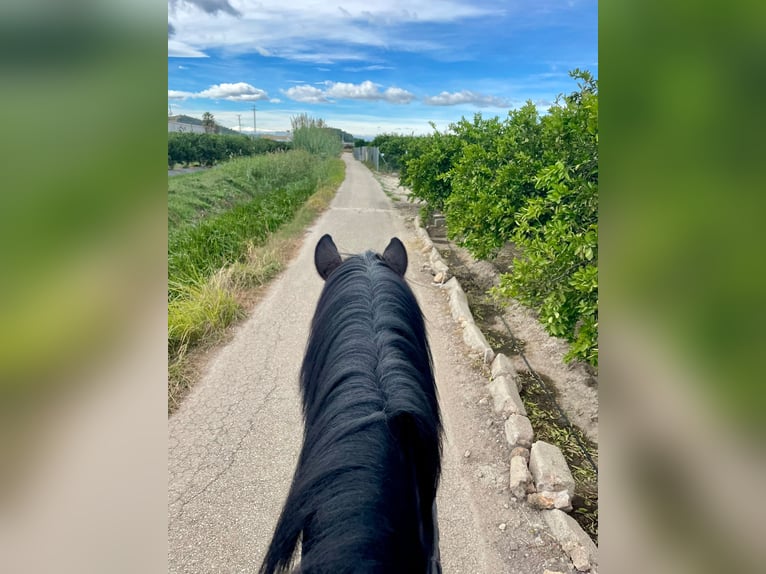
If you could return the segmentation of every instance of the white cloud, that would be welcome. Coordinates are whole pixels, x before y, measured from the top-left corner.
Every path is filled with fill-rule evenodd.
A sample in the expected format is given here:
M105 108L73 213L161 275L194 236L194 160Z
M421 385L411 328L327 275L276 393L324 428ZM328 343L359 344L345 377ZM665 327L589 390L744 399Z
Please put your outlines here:
M439 106L449 106L463 104L472 104L481 107L510 107L510 102L503 98L481 94L468 90L461 91L452 93L444 91L437 95L424 98L423 102L428 105Z
M271 103L277 103L275 104L281 103L282 99L281 101L279 98L272 98L268 101Z
M328 88L326 92L328 96L337 98L348 99L355 99L376 100L381 98L381 95L376 84L374 84L370 81L366 81L357 84L338 82L336 83L328 82Z
M401 51L454 51L455 45L444 45L440 37L432 40L413 34L407 25L414 24L461 22L470 19L502 14L507 10L503 5L481 6L470 0L448 0L437 3L430 0L367 0L358 6L347 5L340 9L337 4L310 0L230 0L170 0L169 23L174 31L173 38L200 52L214 49L236 54L257 52L263 55L321 64L358 61L367 64L370 60L365 48L389 49L394 46Z
M194 93L182 91L172 90L168 90L168 99L181 100L194 97Z
M175 39L168 39L168 57L204 58L209 57L205 53L185 43Z
M168 99L180 99L199 98L234 101L255 101L268 99L268 94L263 90L256 88L249 84L241 82L236 84L225 83L214 85L207 89L199 92L189 92L173 90L168 90Z
M223 99L231 101L256 101L264 99L269 99L267 93L263 90L256 88L249 84L242 82L233 84L229 83L224 83L212 86L208 89L198 93L196 97L212 99Z
M397 104L406 104L415 99L415 95L403 89L395 87L389 87L383 92L379 91L380 85L367 80L358 84L326 81L318 83L327 86L325 90L307 85L298 85L283 91L288 97L294 100L309 103L326 103L339 99L365 100L372 101L385 101Z
M323 90L309 85L298 85L282 91L289 98L298 102L311 103L327 103L328 101Z
M353 72L371 71L390 70L394 69L394 66L376 65L367 65L369 66L355 67L348 67L344 68L344 71Z
M403 89L394 87L390 87L386 89L383 95L384 99L392 103L400 103L405 104L410 102L415 99L414 94Z

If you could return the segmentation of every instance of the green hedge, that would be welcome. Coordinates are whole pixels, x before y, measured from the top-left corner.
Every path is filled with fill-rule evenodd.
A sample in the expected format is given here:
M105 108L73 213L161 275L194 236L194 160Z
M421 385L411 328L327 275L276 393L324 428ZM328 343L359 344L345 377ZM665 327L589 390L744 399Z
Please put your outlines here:
M264 138L253 138L242 135L221 135L201 133L168 132L168 164L171 169L176 164L188 165L192 163L208 166L237 157L248 156L289 149L291 144L284 142L278 142Z
M510 241L520 249L522 255L514 261L512 272L502 276L496 294L514 297L538 310L541 320L549 332L573 342L568 359L580 359L598 367L598 82L586 71L575 70L569 74L578 82L578 91L560 97L542 117L531 102L504 118L483 119L479 113L470 122L464 118L445 133L434 132L431 136L413 139L404 147L407 152L401 175L402 184L410 186L414 197L425 200L430 208L444 211L449 236L480 258L489 258Z

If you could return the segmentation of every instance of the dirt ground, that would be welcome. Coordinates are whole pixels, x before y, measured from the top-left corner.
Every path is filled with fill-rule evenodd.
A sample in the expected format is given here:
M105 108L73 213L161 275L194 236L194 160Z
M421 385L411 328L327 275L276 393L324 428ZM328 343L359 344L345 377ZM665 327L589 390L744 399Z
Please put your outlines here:
M589 440L598 445L598 380L588 365L579 362L567 363L562 359L569 349L567 342L546 333L535 312L512 300L503 308L486 294L487 290L498 283L501 272L507 272L513 257L511 247L502 250L492 261L477 261L465 250L447 239L443 224L438 217L428 223L427 228L434 243L467 294L475 320L496 352L502 352L511 358L519 373L529 372L530 366L554 392L556 401L571 422L582 431ZM375 174L386 192L400 209L407 212L406 220L413 221L419 209L419 203L408 201L409 190L399 186L398 175Z

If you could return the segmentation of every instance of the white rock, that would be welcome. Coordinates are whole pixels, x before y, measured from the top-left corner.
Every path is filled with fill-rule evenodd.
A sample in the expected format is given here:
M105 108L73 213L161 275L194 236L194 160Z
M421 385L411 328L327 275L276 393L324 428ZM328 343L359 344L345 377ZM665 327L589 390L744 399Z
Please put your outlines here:
M556 508L568 512L572 511L571 499L565 490L557 492L544 491L532 493L527 496L527 502L534 507L543 510Z
M505 432L506 440L512 449L519 446L529 448L532 443L533 437L533 430L529 419L525 416L517 414L510 414L505 423Z
M511 452L511 457L521 456L525 458L525 463L528 465L530 453L529 449L524 447L514 447Z
M442 273L448 276L449 272L449 268L445 262L441 261L436 261L430 265L433 273L437 274L438 273Z
M528 470L526 461L523 456L516 456L511 458L510 467L510 492L516 499L523 499L526 493L526 488L532 479L531 475Z
M512 379L517 375L516 370L511 360L505 355L501 353L498 353L492 363L491 368L492 377L499 377L497 376L505 375Z
M463 340L469 347L481 354L485 362L490 362L494 357L494 352L489 345L480 329L472 322L463 324Z
M448 289L449 293L449 302L451 313L454 319L463 325L469 322L473 322L473 317L465 294L455 277L453 277L444 283L444 287Z
M532 445L530 453L529 468L534 479L537 491L557 492L566 490L570 498L574 495L575 482L562 453L557 447L543 441L537 441Z
M587 571L598 567L598 548L572 517L559 510L550 510L543 513L545 519L552 533L563 549L571 558L575 567L579 571Z
M516 385L510 382L508 377L504 375L499 375L492 378L489 383L489 390L493 400L495 412L505 415L512 414L527 414L522 400L519 395ZM496 364L496 359L492 364Z

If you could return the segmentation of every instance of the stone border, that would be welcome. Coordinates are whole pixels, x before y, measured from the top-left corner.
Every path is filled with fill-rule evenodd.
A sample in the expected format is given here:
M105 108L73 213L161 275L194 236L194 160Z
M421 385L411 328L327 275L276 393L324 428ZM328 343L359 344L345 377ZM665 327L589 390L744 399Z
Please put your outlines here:
M495 353L474 320L465 293L434 245L418 214L415 218L415 230L424 245L422 253L429 256L429 265L436 285L448 291L450 310L455 321L462 326L463 339L467 346L480 355L491 371L488 389L492 398L494 411L505 419L504 429L506 440L512 450L511 454L509 483L511 496L518 500L525 500L533 507L542 511L554 537L568 555L577 571L595 573L598 565L598 549L588 535L576 521L566 513L572 510L571 500L574 493L574 480L561 451L555 446L543 441L534 441L533 431L520 395L520 380L510 359L504 355Z

